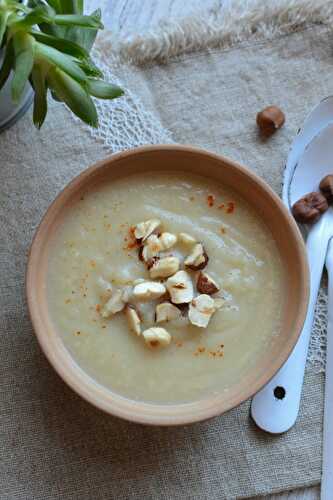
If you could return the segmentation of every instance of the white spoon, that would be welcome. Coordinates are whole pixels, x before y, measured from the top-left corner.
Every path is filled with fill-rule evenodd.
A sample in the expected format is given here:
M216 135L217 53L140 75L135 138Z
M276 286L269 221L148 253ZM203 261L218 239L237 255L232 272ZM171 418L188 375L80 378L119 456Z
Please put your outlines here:
M275 376L253 399L251 410L252 416L259 427L271 433L279 433L287 431L294 425L298 414L308 347L313 321L316 302L329 239L333 236L333 210L330 208L317 223L310 228L306 243L310 269L310 298L308 311L301 335L289 359ZM333 98L328 98L317 107L309 117L303 129L296 139L288 158L286 169L284 191L284 200L290 208L298 199L309 192L318 190L320 180L326 175L332 172L333 162L333 125L329 122L333 120ZM299 158L303 148L303 155ZM312 141L307 145L308 140Z

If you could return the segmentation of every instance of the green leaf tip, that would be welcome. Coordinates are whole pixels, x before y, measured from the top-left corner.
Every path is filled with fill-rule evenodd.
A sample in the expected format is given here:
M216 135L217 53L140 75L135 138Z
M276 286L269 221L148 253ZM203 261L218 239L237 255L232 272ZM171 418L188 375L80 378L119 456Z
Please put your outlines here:
M35 65L32 72L32 82L34 90L34 97L33 120L34 124L39 130L43 124L46 117L47 111L47 88L46 81L43 69L40 65Z
M12 99L14 103L18 103L21 97L32 70L34 57L34 41L32 37L24 32L19 32L13 35L13 42L15 58L14 69L14 75L12 81L11 89Z
M12 69L13 59L13 51L12 42L10 42L7 46L2 66L0 70L0 90L2 89L8 78Z
M93 127L98 127L98 117L96 108L92 99L84 87L74 79L58 68L51 68L47 76L47 80L50 87L55 93L59 99L66 103L73 113L89 125Z
M70 26L76 26L84 28L99 29L103 29L104 27L100 20L96 16L91 16L72 14L67 14L65 15L57 15L54 17L54 21L57 25Z
M118 86L111 83L106 82L102 80L92 79L88 78L87 86L89 93L95 97L102 99L114 99L123 95L124 91Z

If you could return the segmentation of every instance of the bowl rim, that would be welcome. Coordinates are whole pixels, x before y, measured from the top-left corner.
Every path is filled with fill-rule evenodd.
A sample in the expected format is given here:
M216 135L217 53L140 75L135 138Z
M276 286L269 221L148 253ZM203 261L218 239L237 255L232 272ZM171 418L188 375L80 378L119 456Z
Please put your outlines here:
M252 171L227 157L190 145L159 144L155 145L142 146L111 155L95 163L73 178L57 195L44 214L36 230L29 250L26 277L26 294L29 313L35 334L42 350L50 363L66 384L70 386L76 393L91 404L109 414L137 423L152 425L184 425L201 421L220 415L235 407L250 398L271 380L288 358L296 344L302 329L305 320L309 297L309 271L304 242L298 227L280 198L267 183ZM39 305L36 294L35 279L38 266L38 258L39 247L43 239L43 231L54 208L61 204L62 199L69 192L83 183L85 179L106 166L115 164L118 160L129 158L134 155L156 151L179 151L187 153L198 154L228 165L253 181L272 199L289 229L293 235L298 255L301 272L299 277L300 283L299 288L300 292L299 311L287 341L277 360L272 360L269 370L260 376L256 383L244 390L241 395L225 405L220 393L218 397L208 397L194 403L174 404L152 404L128 399L99 384L78 365L64 346L60 346L61 341L59 333L54 335L59 345L57 355L53 352L51 342L43 331ZM67 365L62 362L67 357ZM196 407L201 404L200 412ZM63 357L59 357L59 348Z

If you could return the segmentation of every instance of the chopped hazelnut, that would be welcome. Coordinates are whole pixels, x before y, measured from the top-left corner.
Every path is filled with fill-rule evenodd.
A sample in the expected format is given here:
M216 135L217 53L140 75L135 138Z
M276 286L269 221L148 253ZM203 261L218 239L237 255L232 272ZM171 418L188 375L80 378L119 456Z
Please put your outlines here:
M326 175L321 181L319 185L320 190L327 200L328 204L333 202L333 175Z
M160 283L145 281L147 282L140 283L134 287L133 292L133 297L138 300L147 301L156 299L160 297L166 293L166 289L164 285Z
M193 270L201 270L207 266L209 258L202 244L198 242L194 247L190 255L187 256L184 261L185 266Z
M265 135L270 135L274 133L277 129L281 128L285 121L285 116L281 109L276 106L269 106L257 114L256 121L259 128L261 132Z
M97 284L103 298L104 299L106 300L110 298L112 294L112 284L110 283L102 277L100 276L97 281Z
M142 257L145 262L146 262L150 259L158 255L159 253L163 248L163 247L157 235L153 234L152 234L146 239L145 244L142 250Z
M134 231L134 235L137 240L144 241L161 225L161 221L157 219L153 219L142 222L136 225Z
M202 328L206 328L211 318L215 311L215 302L213 298L206 294L201 294L192 300L189 306L189 318L190 322L194 325Z
M177 236L171 233L165 232L163 232L160 237L159 240L164 251L172 247L176 244L178 239Z
M170 321L180 318L182 314L179 308L169 302L164 302L162 303L157 305L156 308L156 321L157 323Z
M144 278L138 278L133 281L133 286L137 285L146 281Z
M193 237L190 235L186 233L180 233L178 236L178 238L179 242L183 244L184 246L189 247L189 248L194 246L197 242L197 240Z
M328 208L328 204L326 199L323 194L316 192L312 192L303 197L295 203L292 207L292 213L296 221L307 224L305 223L311 224L315 222L320 218L321 214L325 212Z
M199 293L211 295L218 292L220 289L219 285L215 282L211 276L206 273L201 271L198 277L197 282L197 289Z
M171 298L171 301L176 304L190 303L193 298L193 285L191 277L186 271L179 271L167 280L166 286Z
M149 270L161 259L159 258L161 257L155 256L153 257L147 261L146 266L147 264L147 269Z
M153 233L145 239L144 245L140 247L139 252L139 259L147 262L154 257L158 256L161 251L165 251L174 246L177 242L177 236L170 233L165 232L159 235Z
M102 309L101 313L102 317L107 318L123 310L125 306L125 302L123 300L123 291L121 290L116 290L109 300L108 300Z
M178 257L166 257L159 259L155 260L152 265L149 269L150 276L152 279L161 278L165 278L171 276L177 272L179 268L180 263Z
M179 303L181 304L177 304L177 308L180 310L181 314L182 317L187 318L188 315L189 303Z
M139 337L141 333L141 322L140 318L136 309L133 305L127 304L125 310L125 314L127 319L128 325L130 330L137 334Z
M133 287L129 285L127 286L125 286L122 291L122 299L124 303L128 303L131 299L133 291Z
M171 335L164 328L158 327L152 327L150 328L145 330L142 334L147 345L152 348L161 347L165 347L169 345L171 341Z

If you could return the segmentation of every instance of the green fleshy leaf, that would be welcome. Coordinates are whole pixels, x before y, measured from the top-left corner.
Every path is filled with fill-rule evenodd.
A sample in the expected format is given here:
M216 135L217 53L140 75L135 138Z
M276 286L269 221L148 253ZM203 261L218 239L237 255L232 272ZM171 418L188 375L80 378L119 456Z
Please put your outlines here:
M86 59L78 62L79 65L83 71L84 71L87 76L97 78L103 78L103 74L101 70L95 65L91 59Z
M90 16L71 14L68 15L55 15L54 20L55 24L63 26L76 26L91 29L103 29L103 25L97 17Z
M89 52L90 52L95 42L98 31L99 30L81 30L81 32L80 39L81 37L80 44ZM97 19L101 21L102 17L102 13L101 9L98 9L93 12L90 15Z
M13 35L13 41L15 57L14 75L12 82L12 98L14 102L19 102L19 101L32 70L34 57L34 41L33 37L26 33L21 31Z
M79 14L83 14L84 10L84 0L76 0L77 6L77 11Z
M36 30L32 30L31 33L37 41L52 47L64 53L72 56L78 59L85 59L90 60L89 53L83 48L71 41L63 38L59 38L55 36L46 34Z
M51 91L52 98L56 101L58 102L62 102L61 99L58 98L54 91Z
M83 1L81 0L59 0L61 5L61 13L66 14L82 14L83 12Z
M6 0L6 4L9 9L16 11L24 12L28 13L29 11L29 10L28 6L27 6L20 2L20 3L16 0Z
M49 34L49 35L61 38L64 38L66 30L66 28L59 26L57 26L54 24L41 23L38 25L42 33Z
M54 9L56 13L62 13L61 5L61 1L59 0L46 0L49 5Z
M83 0L46 0L49 5L54 8L54 9L57 13L58 14L83 14Z
M54 67L50 69L47 75L47 82L52 92L52 96L58 101L64 102L77 116L90 125L96 127L98 122L97 112L93 102L83 85L78 82L62 71Z
M34 100L33 117L33 121L36 127L40 129L44 122L47 112L47 87L44 73L43 68L39 65L35 65L32 72L32 82L34 90Z
M83 70L85 74L92 77L103 78L103 73L99 69L93 62L90 57L88 52L77 44L72 41L46 34L36 30L32 30L31 33L37 41L45 45L45 44L54 48L63 53L71 56L75 59L77 59L77 63L79 67Z
M14 52L12 44L12 42L10 42L7 46L4 58L1 69L0 70L0 90L2 89L8 78L12 69L12 65L14 60Z
M50 7L42 6L38 6L32 11L28 14L20 19L16 21L11 24L11 30L14 32L21 30L25 30L30 27L38 24L45 23L52 23L55 16L54 12Z
M62 38L63 38L66 30L66 28L58 26L54 24L44 23L43 22L38 24L39 29L44 33ZM43 6L52 9L53 14L57 13L61 13L61 8L59 11L59 0L45 0L47 4L41 0L29 0L29 6L32 7Z
M87 77L83 71L76 62L74 58L57 50L52 47L35 42L35 52L37 56L55 65L78 81L86 81Z
M96 127L98 126L98 118L96 109L93 101L83 86L64 72L58 68L52 67L47 76L47 82L51 89L56 93L57 97L67 104L74 114L78 116L83 121L91 126Z
M88 79L87 88L90 94L98 98L105 99L113 99L121 96L125 93L121 88L114 84L105 82L106 81L100 80Z
M70 32L65 35L70 39L74 40L80 45L85 48L86 51L90 52L95 40L98 33L98 29L92 30L94 29L81 29L79 30L77 29L72 36ZM101 22L101 11L102 10L98 9L90 15ZM75 30L71 27L70 30ZM77 38L72 38L74 36Z
M1 46L3 41L4 35L6 31L7 25L7 21L9 16L9 12L7 11L1 12L0 10L0 48Z
M44 4L43 0L28 0L27 4L29 9L32 9L41 6L45 6L45 2ZM14 0L16 1L18 0Z

